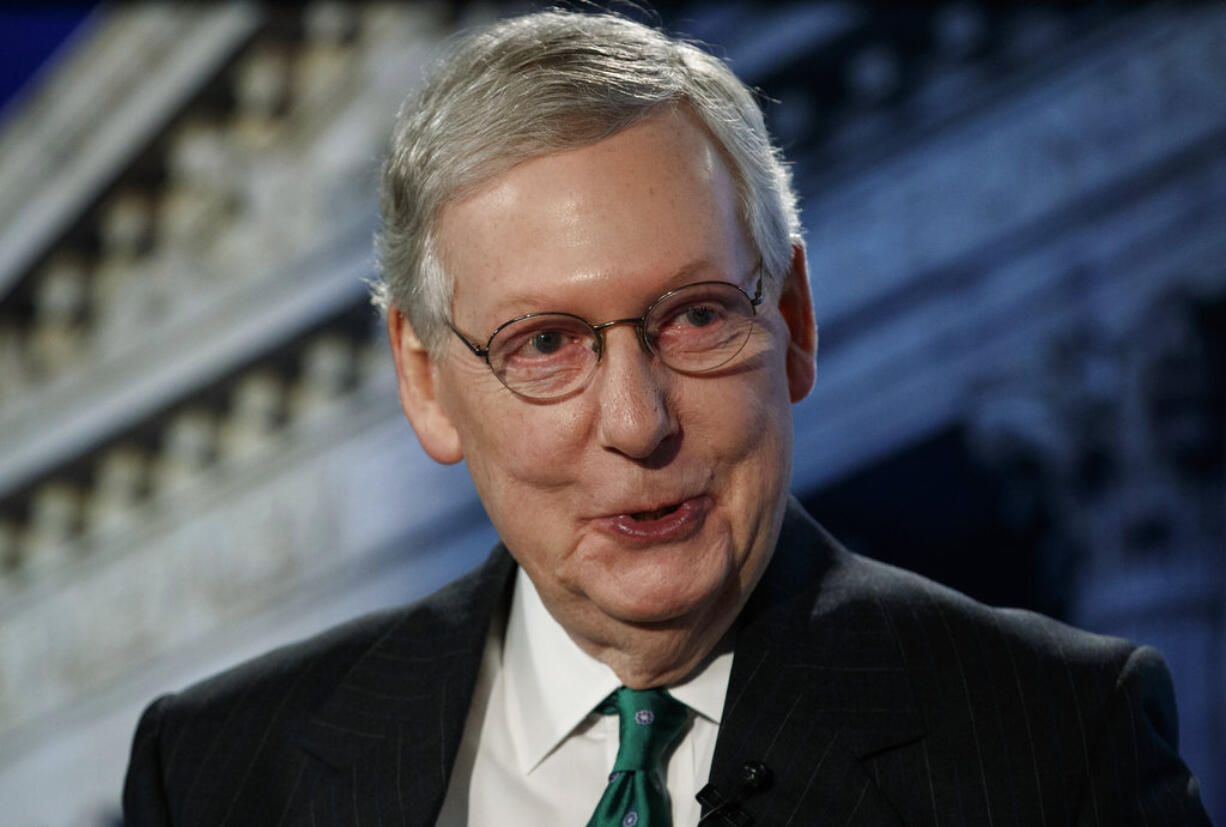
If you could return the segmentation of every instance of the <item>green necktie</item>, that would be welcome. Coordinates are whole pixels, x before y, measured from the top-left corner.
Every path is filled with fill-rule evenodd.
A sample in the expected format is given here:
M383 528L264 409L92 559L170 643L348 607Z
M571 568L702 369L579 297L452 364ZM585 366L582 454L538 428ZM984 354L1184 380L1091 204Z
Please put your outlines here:
M671 812L662 760L681 734L688 717L685 705L669 696L664 689L634 690L622 687L610 695L597 709L604 714L617 714L619 718L619 750L608 785L587 827L672 827Z

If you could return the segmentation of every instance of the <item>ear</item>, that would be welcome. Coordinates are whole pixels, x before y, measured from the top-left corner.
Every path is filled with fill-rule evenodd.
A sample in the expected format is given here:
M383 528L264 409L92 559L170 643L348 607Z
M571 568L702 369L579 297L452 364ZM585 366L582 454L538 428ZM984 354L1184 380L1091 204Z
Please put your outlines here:
M807 396L815 384L818 337L810 291L805 247L800 241L793 244L792 267L782 283L778 306L789 332L789 342L786 357L786 369L792 403L799 402Z
M437 397L437 377L438 363L417 337L410 324L401 311L392 306L387 311L387 328L396 369L400 400L404 411L426 453L439 463L452 464L461 460L463 455L458 432Z

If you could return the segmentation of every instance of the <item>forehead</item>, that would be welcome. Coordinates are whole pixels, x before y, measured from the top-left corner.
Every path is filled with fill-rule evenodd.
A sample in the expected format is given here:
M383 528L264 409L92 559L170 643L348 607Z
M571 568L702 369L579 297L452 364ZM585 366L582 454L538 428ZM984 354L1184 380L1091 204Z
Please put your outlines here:
M732 278L744 272L752 260L740 220L733 177L713 140L689 113L671 108L593 145L546 155L522 163L497 176L471 194L444 207L437 225L441 262L454 281L453 316L479 319L560 306L558 301L577 300L595 289L608 301L607 290L615 286L629 292L667 289L684 274L697 274L697 278Z

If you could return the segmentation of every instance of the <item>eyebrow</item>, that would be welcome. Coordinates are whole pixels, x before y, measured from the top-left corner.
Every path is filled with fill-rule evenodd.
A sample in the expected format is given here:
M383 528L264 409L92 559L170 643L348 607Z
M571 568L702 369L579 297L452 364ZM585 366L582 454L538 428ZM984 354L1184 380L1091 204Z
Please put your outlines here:
M498 317L494 325L501 324L510 319L533 313L548 312L568 312L562 307L557 294L547 294L534 291L527 291L520 293L513 293L503 297L493 306L491 313ZM704 258L688 263L677 270L660 284L659 291L645 298L644 308L658 297L687 284L703 281L727 280L739 286L738 282L731 279L709 260Z

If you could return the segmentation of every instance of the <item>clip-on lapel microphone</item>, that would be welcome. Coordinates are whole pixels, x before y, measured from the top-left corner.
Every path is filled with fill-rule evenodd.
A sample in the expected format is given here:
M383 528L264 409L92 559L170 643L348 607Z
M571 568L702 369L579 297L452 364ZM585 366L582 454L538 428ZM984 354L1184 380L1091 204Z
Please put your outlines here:
M699 824L709 823L713 825L722 823L734 827L750 827L753 823L753 818L740 809L739 805L751 796L768 788L773 780L773 773L763 762L751 761L742 765L738 786L731 796L726 796L713 785L709 783L697 793L696 800L705 808L710 808L706 814L700 818Z

